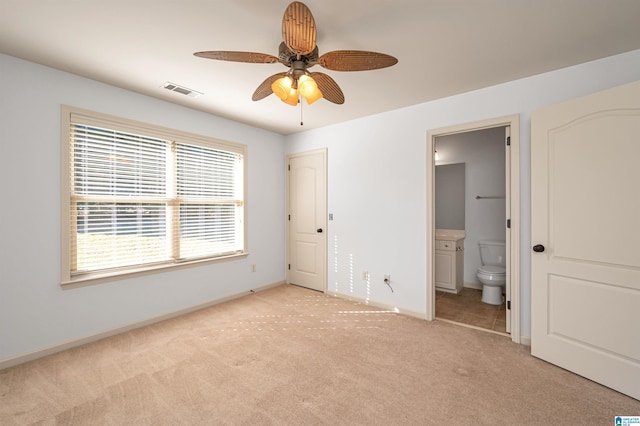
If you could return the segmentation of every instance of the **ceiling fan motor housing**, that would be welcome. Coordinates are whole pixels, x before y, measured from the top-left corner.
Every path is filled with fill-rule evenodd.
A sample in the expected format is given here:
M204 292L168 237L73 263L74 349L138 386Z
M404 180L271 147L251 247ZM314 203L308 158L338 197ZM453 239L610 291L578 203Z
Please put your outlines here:
M307 74L306 68L306 64L303 60L300 60L292 62L291 69L291 73L294 80L294 82L298 80L300 76Z

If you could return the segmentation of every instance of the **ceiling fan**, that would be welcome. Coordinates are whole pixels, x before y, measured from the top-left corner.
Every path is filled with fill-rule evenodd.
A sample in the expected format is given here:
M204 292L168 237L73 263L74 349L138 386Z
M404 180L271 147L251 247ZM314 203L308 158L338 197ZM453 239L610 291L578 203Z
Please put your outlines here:
M301 95L310 104L321 98L336 104L344 104L344 94L338 85L329 75L319 72L309 72L308 68L318 65L333 71L361 71L379 69L394 65L398 62L395 57L375 52L352 50L339 50L326 53L320 56L316 42L316 30L315 21L311 12L305 4L297 1L290 3L284 13L282 25L283 41L280 45L278 57L262 53L229 51L205 51L193 53L199 57L218 60L253 63L274 63L279 62L288 67L288 71L275 74L264 80L253 93L252 100L258 101L274 93L284 102L293 106L297 105Z

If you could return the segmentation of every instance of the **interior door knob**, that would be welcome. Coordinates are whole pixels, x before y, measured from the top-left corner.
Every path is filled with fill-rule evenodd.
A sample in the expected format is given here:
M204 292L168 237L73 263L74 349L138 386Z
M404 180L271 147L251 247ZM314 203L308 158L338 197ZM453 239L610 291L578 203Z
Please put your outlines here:
M544 252L545 248L544 245L538 244L533 246L533 251L539 253Z
M322 228L318 228L317 231L318 233L322 233L323 231L323 229Z

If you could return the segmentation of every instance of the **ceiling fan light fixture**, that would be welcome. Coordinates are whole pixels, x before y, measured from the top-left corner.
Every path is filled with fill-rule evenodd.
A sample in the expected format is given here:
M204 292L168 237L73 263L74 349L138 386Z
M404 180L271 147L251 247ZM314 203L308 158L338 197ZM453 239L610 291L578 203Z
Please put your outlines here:
M344 94L338 85L329 75L318 72L309 73L308 68L318 65L333 71L364 71L384 68L397 64L397 59L389 55L377 52L354 50L338 50L320 54L316 42L317 34L314 17L308 7L300 1L292 1L285 11L282 22L282 42L280 43L278 57L265 53L230 51L207 51L195 52L194 55L203 58L226 61L269 64L278 62L290 69L286 73L282 72L267 77L252 94L252 101L259 101L274 93L284 102L290 105L297 105L301 97L305 99L309 105L322 98L339 105L345 102Z
M271 86L273 93L281 99L281 100L286 102L287 98L291 95L292 87L293 80L288 76L277 79Z
M316 82L311 76L307 75L302 75L298 80L298 89L301 96L305 98L308 104L310 105L314 102L323 97L322 93L319 89Z
M283 101L284 102L292 106L296 106L297 105L299 100L298 97L298 93L296 89L292 88L291 88L288 95L286 99L282 99Z
M321 91L320 90L316 90L312 95L308 96L305 97L306 100L308 105L310 105L314 103L316 101L324 97Z

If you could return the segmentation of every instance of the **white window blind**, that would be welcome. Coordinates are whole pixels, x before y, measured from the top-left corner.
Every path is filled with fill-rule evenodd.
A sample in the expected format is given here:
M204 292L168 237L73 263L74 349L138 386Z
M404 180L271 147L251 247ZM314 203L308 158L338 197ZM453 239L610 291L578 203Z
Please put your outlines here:
M231 253L242 249L237 243L242 240L242 234L237 224L242 218L241 188L238 184L241 160L237 154L193 145L177 144L177 196L179 201L180 233L180 257L191 258L206 256L210 253Z
M148 128L137 129L128 122L122 125L108 120L71 113L69 124L69 276L119 271L226 256L244 252L244 147L236 148L229 144L212 141L162 135L162 129Z

